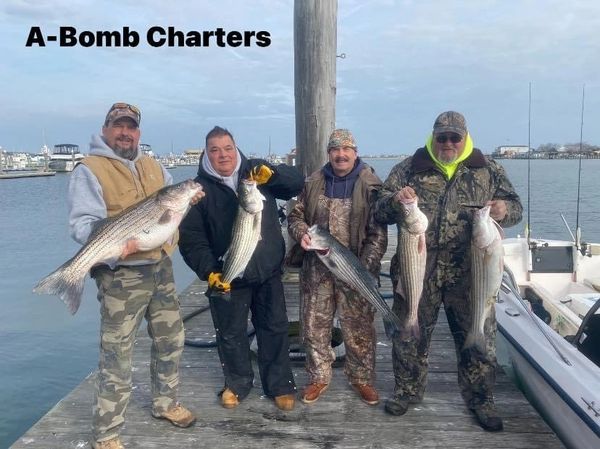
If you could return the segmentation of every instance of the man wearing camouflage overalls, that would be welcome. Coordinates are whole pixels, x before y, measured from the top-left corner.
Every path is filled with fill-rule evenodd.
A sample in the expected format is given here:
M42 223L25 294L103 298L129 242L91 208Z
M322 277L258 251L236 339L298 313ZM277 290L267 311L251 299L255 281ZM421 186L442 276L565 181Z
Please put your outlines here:
M344 245L350 248L373 275L378 279L381 259L387 247L387 228L375 222L372 210L381 181L370 167L358 158L355 140L349 130L337 129L331 135L327 147L329 162L306 180L304 189L288 218L290 235L306 250L311 243L307 230L314 223L327 230ZM334 277L313 252L308 252L304 258L300 275L302 336L306 349L306 367L308 372L309 382L300 399L305 403L314 403L327 388L332 376L332 364L335 359L335 354L331 347L332 328L334 315L338 310L346 351L344 370L351 384L365 403L375 406L379 401L379 396L373 385L375 365L376 335L374 324L374 309L367 300Z
M502 430L503 424L494 406L493 393L496 366L495 349L496 322L493 310L485 325L486 355L462 350L471 321L469 296L470 284L470 247L474 206L491 204L491 217L504 227L513 226L521 220L522 208L519 198L501 166L474 147L463 116L459 112L449 111L438 115L425 147L418 149L415 154L395 166L385 182L376 206L376 219L386 224L401 223L404 217L401 201L418 197L420 209L426 214L429 224L426 237L427 261L423 294L419 305L418 316L421 335L419 340L397 338L393 340L393 364L395 379L394 396L385 403L385 411L397 416L406 413L408 406L421 401L425 390L430 340L437 319L440 306L443 302L450 329L453 335L458 362L458 379L463 398L483 429L494 431ZM407 302L395 291L401 268L395 255L390 266L394 288L394 310L401 318L407 314Z
M184 332L173 275L171 260L167 253L173 247L166 244L156 250L137 252L131 243L114 266L100 265L92 268L92 276L96 281L101 310L99 371L96 386L96 400L93 409L93 436L92 447L98 449L123 449L119 434L132 390L132 353L137 331L144 317L148 323L148 332L152 340L150 369L152 390L152 416L170 421L175 426L188 427L197 419L190 411L178 403L176 396L179 379L178 366L184 343ZM146 198L164 186L172 183L172 178L157 161L141 153L139 147L141 114L137 107L124 103L115 103L107 113L101 136L93 135L89 154L75 169L71 175L69 186L69 227L72 238L84 245L100 220L114 216L128 207ZM200 193L192 199L191 204L197 203L204 194Z

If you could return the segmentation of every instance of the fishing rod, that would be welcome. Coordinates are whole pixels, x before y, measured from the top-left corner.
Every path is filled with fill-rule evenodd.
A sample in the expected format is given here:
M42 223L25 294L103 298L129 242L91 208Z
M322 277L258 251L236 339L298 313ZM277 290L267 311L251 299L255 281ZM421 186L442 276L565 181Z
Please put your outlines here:
M530 222L531 224L530 213L531 208L530 205L531 178L531 114L531 82L529 82L528 112L528 147L527 170L527 221L525 229L526 236L527 242L528 247L531 248L531 235Z
M580 142L579 147L578 180L576 210L576 218L575 239L575 243L576 249L581 250L581 231L579 223L580 209L580 200L581 178L581 171L583 143L583 135L584 113L585 87L584 83L582 90L581 118L580 125Z

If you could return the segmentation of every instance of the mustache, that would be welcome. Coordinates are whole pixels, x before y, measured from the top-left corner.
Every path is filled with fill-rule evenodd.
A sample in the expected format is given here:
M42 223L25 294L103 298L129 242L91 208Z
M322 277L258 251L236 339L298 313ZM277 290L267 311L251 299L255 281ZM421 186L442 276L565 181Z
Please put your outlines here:
M341 162L349 162L349 158L341 156L334 158L334 162L338 163Z

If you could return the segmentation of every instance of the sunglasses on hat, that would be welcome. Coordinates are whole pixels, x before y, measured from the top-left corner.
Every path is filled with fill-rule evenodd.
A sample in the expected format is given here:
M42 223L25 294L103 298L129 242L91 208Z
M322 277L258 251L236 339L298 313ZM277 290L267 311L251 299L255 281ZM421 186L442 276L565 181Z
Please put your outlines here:
M111 113L116 110L128 110L130 111L137 116L137 122L139 123L141 119L141 112L136 106L126 103L121 102L117 102L112 105L107 114L107 119L108 119Z
M437 135L435 139L437 143L443 144L450 140L450 142L454 144L458 143L462 141L463 137L458 134L454 133L449 133L451 134L441 134Z

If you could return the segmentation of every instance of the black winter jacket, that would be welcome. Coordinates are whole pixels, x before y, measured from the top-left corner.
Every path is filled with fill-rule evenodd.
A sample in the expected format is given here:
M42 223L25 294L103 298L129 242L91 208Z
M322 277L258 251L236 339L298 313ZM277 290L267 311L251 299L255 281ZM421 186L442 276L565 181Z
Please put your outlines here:
M221 272L223 264L221 259L230 245L233 224L236 217L239 203L236 194L219 180L209 174L202 168L202 159L199 165L198 176L194 179L203 186L206 196L191 209L180 225L179 250L185 262L201 279L206 280L211 272ZM261 159L247 159L239 152L242 158L239 179L246 178L251 168L264 164L275 172L266 184L258 187L266 199L262 213L261 238L241 280L237 279L233 281L233 287L243 282L251 284L261 283L276 274L281 273L283 259L285 255L285 243L282 236L276 199L287 200L300 193L305 179L297 169L283 164L274 166Z

